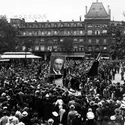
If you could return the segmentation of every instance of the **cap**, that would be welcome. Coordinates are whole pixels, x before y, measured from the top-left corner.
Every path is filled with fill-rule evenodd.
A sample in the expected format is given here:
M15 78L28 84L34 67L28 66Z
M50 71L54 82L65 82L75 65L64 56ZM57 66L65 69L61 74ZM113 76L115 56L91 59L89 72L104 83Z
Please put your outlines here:
M51 113L53 114L53 116L57 117L58 115L59 114L55 111Z
M28 116L28 114L25 110L22 114L23 118L24 117Z
M113 121L117 118L115 116L111 116L110 119L111 120Z
M48 121L48 123L54 123L54 121L51 117Z
M95 118L94 113L92 112L88 112L87 114L87 118L90 120Z

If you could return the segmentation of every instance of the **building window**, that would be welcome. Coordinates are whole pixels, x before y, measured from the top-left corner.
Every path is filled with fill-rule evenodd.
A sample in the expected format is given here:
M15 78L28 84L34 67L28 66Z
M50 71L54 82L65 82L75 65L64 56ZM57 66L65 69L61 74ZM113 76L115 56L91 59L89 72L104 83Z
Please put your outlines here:
M69 31L67 31L67 35L70 35L72 33Z
M51 31L49 31L48 30L47 35L51 35Z
M51 27L51 24L48 24L48 27Z
M62 27L65 25L61 24L61 28Z
M39 46L35 46L35 51L38 51L39 50Z
M107 44L107 40L105 38L103 41L103 44Z
M57 35L58 33L58 31L54 31L54 35Z
M32 36L32 34L33 33L29 32L29 36Z
M90 40L89 38L88 43L91 44L92 42L91 38Z
M71 27L75 26L74 25L74 23L71 23Z
M58 46L57 48L57 46L53 46L53 50L56 51L57 51Z
M73 51L78 51L78 46L73 46Z
M44 46L40 46L40 51L44 51L45 49L45 47Z
M80 23L77 23L77 27L80 27L81 26Z
M88 51L92 51L92 47L88 47Z
M26 34L26 32L23 32L24 37Z
M85 40L81 38L81 39L78 40L81 42L83 42Z
M54 23L51 23L51 27L54 27Z
M80 30L80 35L83 35L84 33L84 31Z
M104 45L103 50L107 50L107 47L105 46Z
M105 34L107 33L107 30L103 30L102 33Z
M88 25L88 28L92 28L92 25Z
M78 26L76 24L76 23L74 23L74 27Z
M40 33L43 35L45 35L45 32L43 31Z
M71 24L67 23L67 27L70 27L70 25Z
M57 27L57 24L55 22L54 27Z
M100 31L98 30L96 30L95 33L95 35L100 35Z
M76 35L77 33L77 31L74 31L73 34Z
M79 51L84 51L84 46L79 46Z
M44 42L44 39L40 39L40 42Z
M61 39L60 38L60 42L63 42L65 40Z
M88 35L92 35L92 30L88 30L87 33Z
M79 40L76 38L74 38L73 41L76 42Z
M79 29L78 31L77 29L77 35L81 34L80 33Z
M99 28L100 26L99 25L95 25L95 28Z
M100 51L99 47L96 47L95 49L96 51Z
M96 39L96 44L99 44L99 39Z
M36 31L34 31L34 35L37 36L38 34L38 32Z
M38 34L38 35L42 35L42 33L39 29Z
M48 46L47 50L50 51L52 51L52 46Z

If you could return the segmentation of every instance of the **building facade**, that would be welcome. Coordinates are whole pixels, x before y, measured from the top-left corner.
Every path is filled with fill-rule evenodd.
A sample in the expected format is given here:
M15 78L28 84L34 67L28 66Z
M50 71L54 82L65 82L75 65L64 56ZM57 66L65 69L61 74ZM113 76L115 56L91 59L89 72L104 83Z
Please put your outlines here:
M10 23L14 26L18 26L19 30L19 34L16 36L18 37L20 42L19 47L19 51L25 51L26 48L28 48L28 51L45 52L60 53L58 54L65 53L62 48L61 50L61 44L66 41L68 46L70 40L71 42L72 40L72 56L76 56L82 57L86 56L86 58L94 58L101 52L103 57L110 57L109 50L110 52L110 46L112 43L112 37L109 35L107 35L108 26L112 24L114 25L118 25L122 22L111 21L111 13L110 9L108 9L108 13L101 2L93 2L91 6L88 12L86 6L86 12L84 21L81 20L77 21L73 21L62 22L61 20L58 22L48 22L50 21L44 22L36 22L38 21L30 22L26 22L25 19L11 19ZM125 33L124 29L125 29L122 25L123 34Z

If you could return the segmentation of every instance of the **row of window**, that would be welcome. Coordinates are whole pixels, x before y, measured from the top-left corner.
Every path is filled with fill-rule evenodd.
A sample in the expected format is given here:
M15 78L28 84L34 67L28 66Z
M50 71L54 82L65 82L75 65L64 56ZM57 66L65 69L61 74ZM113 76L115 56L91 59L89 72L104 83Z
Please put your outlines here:
M107 44L107 39L103 39L103 41L99 39L91 40L93 39L88 39L88 44L100 44L100 42L103 43L103 44ZM101 42L101 41L102 41L103 42Z
M87 35L95 35L93 34L97 35L106 34L107 32L107 30L101 30L103 31L97 30L92 31L94 30L88 30L87 33Z
M40 30L36 31L32 30L34 31L21 31L20 34L22 36L43 36L48 35L46 36L57 35L85 35L85 31L83 30L74 30L76 31L70 30L54 30L44 31ZM103 30L102 32L100 30L92 31L93 30L88 30L87 33L87 35L95 35L93 34L98 35L102 34L100 33L105 34L107 33L107 30Z
M98 45L102 44L100 45L104 44L102 45L107 45L108 43L107 39L89 39L85 40L84 38L72 38L72 40L71 38L72 42L78 43L81 42L79 43L84 43L92 45L96 44ZM49 44L55 44L59 42L63 42L65 39L66 38L57 39L59 38L47 39L40 38L42 39L35 39L35 41L33 42L38 43L42 43L47 42ZM31 41L32 41L32 40L31 39Z
M73 51L96 51L105 50L106 51L108 49L107 46L99 47L93 47L95 46L91 47L85 47L81 45L79 46L74 45L76 46L73 46ZM57 46L56 45L54 46L49 46L46 48L45 46L41 45L42 46L36 45L34 48L35 51L46 51L44 50L53 51L51 50L56 51L62 50ZM25 51L25 47L23 45L22 50Z
M88 28L107 28L109 26L105 24L98 25L92 24L87 25Z
M48 35L46 36L57 35L83 35L86 33L82 30L73 31L69 30L62 30L58 31L56 30L44 31L38 30L40 31L24 31L20 32L20 35L23 36L43 36Z
M20 28L50 28L63 27L82 27L85 25L83 23L77 22L79 23L74 22L64 23L64 22L50 23L39 23L35 22L37 23L27 23L20 25Z

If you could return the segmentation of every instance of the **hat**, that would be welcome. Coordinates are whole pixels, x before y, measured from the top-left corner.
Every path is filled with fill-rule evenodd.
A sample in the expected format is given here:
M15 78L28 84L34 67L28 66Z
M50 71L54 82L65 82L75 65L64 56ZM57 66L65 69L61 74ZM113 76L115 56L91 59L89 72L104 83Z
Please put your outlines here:
M115 110L115 114L120 114L121 112L121 110L117 108Z
M121 108L124 109L125 109L125 104L121 104Z
M6 93L3 92L1 95L2 97L7 95L6 94Z
M16 111L15 114L15 116L17 116L21 117L22 115L20 111Z
M74 105L70 105L69 109L70 108L71 109L75 109L75 106Z
M58 115L59 114L55 111L51 113L53 114L53 116L57 117Z
M111 116L110 119L111 120L113 121L117 119L116 118L115 116Z
M18 125L26 125L22 122L19 122Z
M91 111L92 113L92 108L89 108L88 111L89 113Z
M123 101L125 101L125 95L123 98Z
M94 113L92 112L88 112L87 114L87 118L90 120L95 118Z
M54 123L54 121L51 117L48 121L48 123Z
M104 106L103 105L102 102L99 102L98 105L100 107Z
M40 93L40 92L41 91L37 90L36 89L35 94Z
M93 101L92 101L90 102L90 106L92 106L96 103Z
M3 109L7 109L7 106L4 106Z
M28 114L25 110L22 114L23 118L24 117L28 116Z
M45 97L48 98L49 98L49 94L46 94Z

